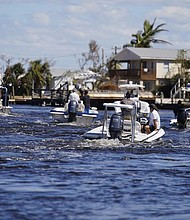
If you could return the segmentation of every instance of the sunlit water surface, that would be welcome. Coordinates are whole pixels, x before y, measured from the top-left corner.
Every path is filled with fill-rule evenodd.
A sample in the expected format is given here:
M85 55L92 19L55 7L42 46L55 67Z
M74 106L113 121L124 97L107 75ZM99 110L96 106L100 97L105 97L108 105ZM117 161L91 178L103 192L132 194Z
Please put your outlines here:
M156 144L127 144L114 140L99 140L91 141L83 139L83 134L90 128L54 123L50 115L51 107L45 107L18 105L14 105L12 116L0 116L0 219L17 219L21 220L46 219L62 219L77 220L94 219L98 220L127 219L131 220L139 219L143 220L148 219L189 220L190 214L190 131L171 128L168 121L174 116L171 110L160 110L162 125L166 133L162 141Z

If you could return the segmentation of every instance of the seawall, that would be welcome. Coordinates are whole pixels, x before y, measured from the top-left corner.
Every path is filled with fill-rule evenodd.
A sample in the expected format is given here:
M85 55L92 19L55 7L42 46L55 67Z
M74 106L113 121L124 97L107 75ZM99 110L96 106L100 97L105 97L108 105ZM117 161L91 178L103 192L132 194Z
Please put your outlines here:
M11 104L35 105L44 106L42 105L51 106L60 106L65 104L58 99L52 99L49 97L42 97L44 98L37 97L33 98L30 96L25 97L19 96L15 96L14 99L12 98L9 100ZM103 108L103 103L106 102L106 103L111 102L118 101L123 99L123 94L116 94L115 92L115 95L110 93L98 93L94 95L90 94L91 100L91 106L96 107L100 110L104 109ZM140 97L140 100L145 101L147 101L149 103L154 103L161 109L173 109L179 99L177 99L173 100L173 104L171 99L167 98L162 99L158 98L150 97ZM186 100L180 99L186 108L190 108L190 100Z

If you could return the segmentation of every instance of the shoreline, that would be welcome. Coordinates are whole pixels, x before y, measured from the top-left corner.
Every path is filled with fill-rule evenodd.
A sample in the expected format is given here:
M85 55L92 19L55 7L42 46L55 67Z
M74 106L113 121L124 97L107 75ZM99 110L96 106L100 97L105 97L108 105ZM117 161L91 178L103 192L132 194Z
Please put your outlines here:
M14 99L12 98L11 97L9 101L11 105L17 104L20 105L27 105L46 106L50 106L54 107L63 106L62 104L61 106L60 100L56 99L52 99L49 97L42 97L44 98L37 97L33 98L29 96L28 97L16 96L15 95ZM177 103L179 99L175 99L172 104L171 99L167 98L160 99L160 98L145 97L141 97L140 100L143 101L147 101L148 103L152 103L156 104L159 109L173 109L174 107ZM108 92L107 96L101 94L101 96L91 97L91 106L93 107L97 107L97 109L101 110L105 109L103 107L103 103L106 102L106 103L111 102L122 100L123 97L118 96L116 97L112 95L111 97L109 93ZM180 99L186 108L190 108L190 100L186 100Z

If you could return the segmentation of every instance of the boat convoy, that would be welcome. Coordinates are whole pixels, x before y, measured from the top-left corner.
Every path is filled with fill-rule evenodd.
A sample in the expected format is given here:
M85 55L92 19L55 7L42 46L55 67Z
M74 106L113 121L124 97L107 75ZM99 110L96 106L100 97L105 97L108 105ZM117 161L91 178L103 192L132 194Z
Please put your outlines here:
M113 103L104 103L103 106L105 107L103 121L101 125L94 128L86 132L83 137L87 139L99 139L103 138L124 140L131 142L151 142L159 139L164 136L165 133L163 129L161 128L148 134L143 130L144 125L148 124L150 111L149 103L139 100L139 90L145 86L131 83L119 85L124 93L124 99ZM89 113L85 113L80 109L81 101L77 103L75 100L70 100L64 108L58 107L50 111L51 116L55 122L60 122L67 123L74 122L78 125L83 124L92 125L98 115L98 112L96 108L91 108ZM109 115L110 112L113 112L112 116Z
M84 106L81 100L78 101L74 100L69 100L64 107L56 107L50 111L51 116L54 122L65 123L63 124L75 123L76 126L84 125L89 127L89 130L82 136L86 139L118 139L121 141L125 141L134 143L138 142L144 142L148 143L159 140L166 134L162 127L149 133L145 132L144 127L148 124L150 115L150 110L149 103L139 99L139 90L144 86L136 84L130 83L128 84L119 85L122 90L123 88L124 95L124 99L120 101L116 101L112 103L104 103L104 112L103 119L100 126L100 123L96 123L96 119L98 118L99 112L96 107L91 107L88 113L84 111ZM178 112L176 117L170 121L170 126L175 126L179 128L190 128L190 108L180 108ZM1 99L0 100L0 115L8 115L12 113L12 108L9 104L9 100L6 87L0 86ZM94 128L90 129L92 124Z

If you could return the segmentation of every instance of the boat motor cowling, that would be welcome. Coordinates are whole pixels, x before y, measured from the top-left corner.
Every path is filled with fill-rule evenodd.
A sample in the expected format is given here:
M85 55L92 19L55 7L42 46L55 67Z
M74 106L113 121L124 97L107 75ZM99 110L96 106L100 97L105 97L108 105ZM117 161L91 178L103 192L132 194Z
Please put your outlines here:
M71 100L68 105L68 112L71 113L77 113L77 104L78 106L77 101L73 100Z
M187 117L187 111L186 113L185 109L179 109L177 116L177 121L180 128L185 128L186 127Z
M115 139L120 137L121 134L123 129L123 118L121 114L113 114L111 117L109 127L109 131L111 138Z

